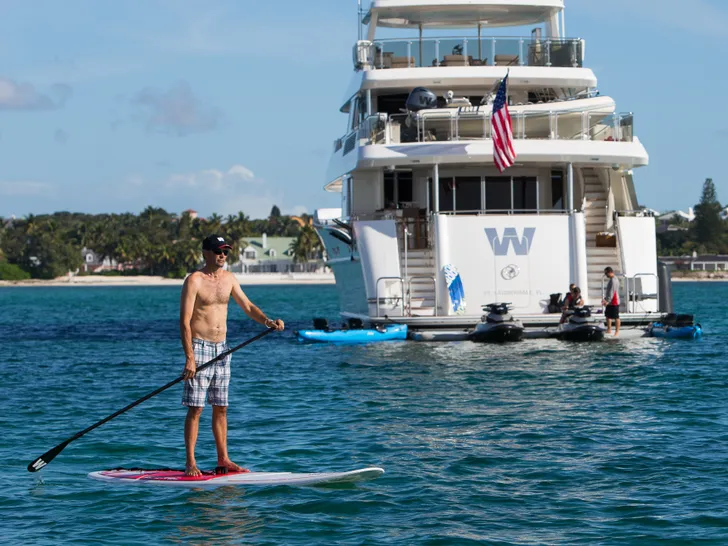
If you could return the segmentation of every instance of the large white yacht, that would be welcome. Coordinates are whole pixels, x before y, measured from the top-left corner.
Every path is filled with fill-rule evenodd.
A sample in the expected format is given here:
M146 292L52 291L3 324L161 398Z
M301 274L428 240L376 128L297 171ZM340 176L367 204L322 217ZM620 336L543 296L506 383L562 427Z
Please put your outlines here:
M360 35L353 48L354 75L339 110L347 116L347 131L335 141L324 189L341 193L341 209L320 209L315 217L339 291L342 315L377 323L392 320L420 328L472 326L480 320L484 304L510 301L514 313L527 327L538 328L559 323L560 313L548 312L552 294L565 293L572 282L580 287L587 303L601 309L605 266L612 266L621 278L622 323L643 322L658 313L672 310L669 275L657 267L654 218L637 204L633 170L648 164L648 154L634 131L634 115L618 111L613 99L599 94L595 73L585 66L585 40L565 35L564 0L373 0L367 12L360 12ZM500 174L494 163L491 118L494 93L505 75L517 163ZM455 275L460 277L464 298L448 289ZM404 37L380 38L400 32Z

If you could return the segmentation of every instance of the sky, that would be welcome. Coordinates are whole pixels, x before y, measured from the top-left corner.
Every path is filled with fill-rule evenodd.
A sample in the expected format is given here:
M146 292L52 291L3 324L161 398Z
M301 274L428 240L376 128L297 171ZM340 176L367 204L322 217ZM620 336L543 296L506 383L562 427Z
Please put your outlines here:
M139 212L149 205L177 212L192 208L202 215L244 212L253 218L266 217L275 203L284 214L312 213L316 208L339 206L339 196L322 191L333 140L345 133L346 117L338 111L352 74L352 47L357 37L356 0L253 2L249 0L127 0L120 2L89 0L0 0L0 217L67 211L94 213ZM728 147L728 75L728 3L723 0L566 0L566 35L586 39L585 64L596 72L600 93L615 98L618 110L635 112L635 131L650 155L650 165L634 172L640 204L659 210L686 209L698 201L704 179L712 176L722 203L728 202L728 179L719 166Z

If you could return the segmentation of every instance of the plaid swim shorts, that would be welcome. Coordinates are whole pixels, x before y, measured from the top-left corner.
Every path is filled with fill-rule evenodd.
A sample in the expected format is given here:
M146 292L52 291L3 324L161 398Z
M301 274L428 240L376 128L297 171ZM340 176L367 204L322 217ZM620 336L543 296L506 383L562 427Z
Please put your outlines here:
M230 363L232 355L228 355L195 375L193 379L184 381L184 388L182 404L189 407L205 407L205 401L214 406L228 406L228 390L230 379ZM216 343L204 340L193 338L192 342L195 361L198 367L214 358L228 349L227 342Z

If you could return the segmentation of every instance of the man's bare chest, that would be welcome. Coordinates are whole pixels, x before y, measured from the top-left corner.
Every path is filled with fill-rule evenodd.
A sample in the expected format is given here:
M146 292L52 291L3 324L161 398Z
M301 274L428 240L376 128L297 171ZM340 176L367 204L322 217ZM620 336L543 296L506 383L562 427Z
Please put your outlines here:
M197 294L197 301L198 305L206 306L211 305L225 305L229 302L231 291L231 285L227 282L220 282L208 281L201 286Z

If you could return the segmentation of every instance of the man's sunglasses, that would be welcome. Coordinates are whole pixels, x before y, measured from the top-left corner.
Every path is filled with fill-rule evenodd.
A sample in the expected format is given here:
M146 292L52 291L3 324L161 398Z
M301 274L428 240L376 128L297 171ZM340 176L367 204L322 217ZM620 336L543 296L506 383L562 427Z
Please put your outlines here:
M215 255L220 255L225 254L223 255L228 256L230 251L229 249L221 250L222 249L217 249L213 251Z

